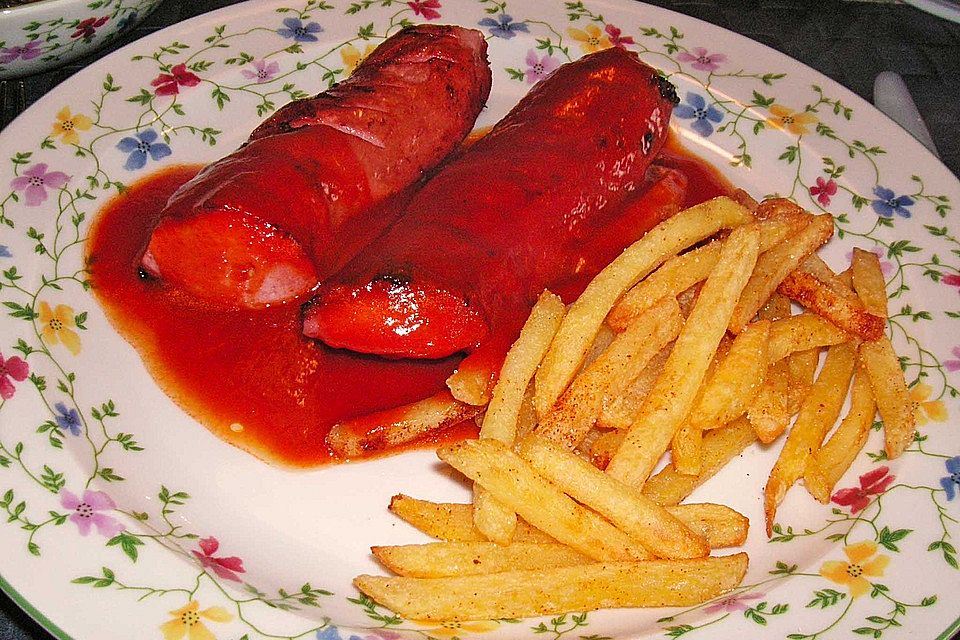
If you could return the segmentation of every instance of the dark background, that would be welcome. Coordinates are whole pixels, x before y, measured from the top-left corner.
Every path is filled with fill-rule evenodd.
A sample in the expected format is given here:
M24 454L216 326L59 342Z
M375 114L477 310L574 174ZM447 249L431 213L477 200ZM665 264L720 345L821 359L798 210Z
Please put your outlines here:
M925 14L910 6L881 1L819 0L812 2L805 0L646 0L650 4L665 7L739 33L787 54L835 80L872 103L873 80L878 73L888 69L903 76L932 135L944 163L956 175L960 175L960 25ZM236 3L240 0L167 0L137 28L115 44L114 48L185 19ZM52 637L0 592L0 640L48 640ZM27 106L93 60L88 58L52 72L26 79Z

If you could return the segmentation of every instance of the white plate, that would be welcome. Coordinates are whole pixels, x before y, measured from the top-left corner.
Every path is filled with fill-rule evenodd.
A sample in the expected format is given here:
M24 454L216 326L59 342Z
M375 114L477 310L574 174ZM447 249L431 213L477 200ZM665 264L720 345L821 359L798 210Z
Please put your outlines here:
M0 142L2 202L2 353L9 361L23 347L33 381L13 382L14 394L0 406L0 506L11 520L1 528L3 587L62 638L181 638L183 607L194 601L204 626L216 638L457 636L530 637L725 637L766 633L776 637L947 637L958 625L955 597L960 585L953 544L960 533L957 370L960 365L960 243L952 209L960 199L958 180L904 132L836 83L765 47L705 23L633 2L451 2L337 2L335 9L312 0L282 13L289 1L251 2L208 14L143 39L93 65L54 90L5 131ZM440 469L431 452L414 452L368 463L293 472L272 468L213 437L157 389L134 350L112 330L96 301L70 276L82 268L83 240L91 219L116 190L108 181L128 182L169 163L212 161L238 145L258 121L261 95L289 84L312 93L326 85L316 65L297 72L298 60L343 69L340 44L349 40L361 52L404 20L423 21L425 13L437 20L481 27L489 34L495 90L479 125L490 125L526 91L527 56L579 57L594 39L607 46L612 35L673 78L685 104L700 107L699 118L673 118L685 143L754 195L785 194L816 211L827 198L843 235L831 244L826 258L838 267L853 245L882 249L892 296L893 336L920 401L925 439L895 462L876 462L877 433L840 487L857 486L859 475L887 466L894 479L853 515L851 506L818 504L796 487L782 508L778 535L769 543L758 525L761 488L775 451L748 452L696 495L723 501L748 514L755 523L746 547L753 561L744 587L732 598L688 610L614 611L443 628L394 619L388 612L359 600L349 581L357 573L380 571L367 552L370 545L422 541L424 537L388 514L386 504L396 491L437 500L466 500L465 487ZM123 168L129 154L116 146L139 129L169 129L171 154L134 171ZM834 582L819 573L859 550L868 552L869 593L853 598L851 584ZM42 302L71 306L60 318L80 339L79 353L40 338L50 317L23 319ZM192 63L201 83L179 88L174 112L171 97L150 97L161 64ZM63 107L100 120L78 132L77 144L49 134ZM68 492L81 498L85 489L98 492L99 524L83 536ZM201 538L220 541L213 556L242 558L242 570L216 572L197 563ZM277 62L277 78L260 85L242 75L254 65L229 63L243 53ZM286 20L322 26L297 47L280 33ZM51 446L49 425L60 416L62 448ZM104 440L131 433L141 452ZM98 419L94 409L111 401L117 415ZM71 410L82 420L77 437L67 430ZM124 514L146 513L151 530ZM201 132L219 129L212 147ZM218 107L217 86L231 98ZM70 326L79 314L84 330Z
M960 6L952 0L905 0L906 3L931 14L954 22L960 22Z

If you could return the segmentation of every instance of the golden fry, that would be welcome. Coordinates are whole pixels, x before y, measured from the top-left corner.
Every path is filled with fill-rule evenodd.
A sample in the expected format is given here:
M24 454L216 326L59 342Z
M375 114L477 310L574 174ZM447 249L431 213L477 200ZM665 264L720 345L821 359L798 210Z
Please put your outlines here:
M815 348L792 353L786 360L789 371L788 402L788 410L790 415L795 415L798 411L814 382L820 359L820 348Z
M660 560L581 565L540 570L513 571L483 575L445 578L384 577L363 575L354 579L355 586L378 603L408 619L428 621L451 621L514 618L619 607L691 606L720 595L739 585L747 571L748 559L744 552L733 555L690 560Z
M626 484L641 488L692 406L707 369L725 332L731 314L757 260L759 232L755 224L735 228L725 241L717 266L704 285L697 303L679 336L661 375L641 409L639 417L629 431L626 439L608 465L606 472Z
M869 312L884 319L888 317L888 299L885 280L881 270L878 256L871 252L854 247L851 268L853 284L857 294Z
M816 277L807 272L796 270L787 275L780 283L777 290L781 293L795 300L811 311L829 320L844 331L866 340L875 340L884 334L885 320L868 312L859 299L851 299L839 294Z
M897 458L913 440L916 430L916 407L909 394L898 358L889 339L885 336L875 342L866 342L861 345L860 356L870 380L877 406L884 425L885 445L885 453L889 459Z
M373 555L389 569L398 575L423 578L433 578L485 574L516 570L543 569L553 567L587 564L593 561L569 547L558 543L542 543L520 542L504 545L488 542L436 542L422 545L376 546L371 548Z
M657 557L674 559L703 557L709 554L710 548L706 540L689 529L685 524L635 489L623 484L599 470L583 459L548 440L533 435L518 444L518 454L535 468L538 472L580 503L604 516L619 529L651 551Z
M753 219L748 211L728 198L720 197L708 201L681 212L661 223L628 248L597 275L569 310L536 376L536 404L539 415L545 415L569 383L581 365L593 339L613 305L628 289L668 258L726 228L732 228L749 222Z
M648 362L646 367L617 395L608 394L604 397L601 411L597 423L601 428L627 430L633 423L645 399L662 372L673 346L672 342L662 349Z
M410 442L430 432L463 422L477 415L480 409L463 403L453 398L449 392L443 391L433 396L406 406L398 418L398 410L394 409L378 414L373 414L363 417L363 429L357 428L351 420L335 425L327 436L327 443L336 456L342 459L355 458ZM370 429L368 425L379 417L383 417L374 429Z
M771 472L764 490L764 507L767 535L771 535L777 508L788 490L803 474L812 453L819 448L824 437L837 420L848 391L856 362L857 342L848 342L830 347L822 370L801 408L797 418L785 441L784 446Z
M771 324L768 351L769 362L773 363L793 353L825 346L829 346L848 341L852 337L835 326L827 320L815 315L804 313L777 320Z
M473 518L473 504L438 503L417 499L400 493L392 497L389 507L390 511L422 532L438 540L454 542L480 542L488 540L475 526ZM514 542L532 542L547 543L556 542L553 538L520 519L514 534Z

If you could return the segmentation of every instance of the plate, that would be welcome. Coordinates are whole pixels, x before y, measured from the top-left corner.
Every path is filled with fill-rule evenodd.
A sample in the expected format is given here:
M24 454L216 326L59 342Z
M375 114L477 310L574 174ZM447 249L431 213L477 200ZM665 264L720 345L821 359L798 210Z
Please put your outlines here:
M0 494L3 588L61 638L281 638L568 637L717 637L764 633L794 640L851 637L946 637L960 625L952 595L960 588L955 541L960 532L960 441L955 428L960 350L960 234L951 224L960 195L959 182L917 143L840 85L761 45L681 15L631 2L507 2L270 0L232 6L151 35L95 63L50 93L7 129L0 140L0 289L4 399L0 405ZM809 209L836 213L838 233L825 258L838 267L854 245L880 252L892 298L891 330L917 402L922 435L899 460L885 461L876 434L841 484L847 498L823 507L797 487L787 496L774 537L768 541L756 524L747 543L752 565L744 585L725 598L688 609L600 611L533 620L506 620L438 626L400 619L354 592L349 580L358 573L379 572L368 547L425 540L385 511L390 495L399 492L434 500L465 501L468 490L425 450L375 461L299 472L273 468L211 436L156 387L135 351L114 331L84 284L83 246L91 219L123 186L172 163L213 161L237 146L264 115L297 91L315 93L342 76L367 50L404 23L428 20L476 26L489 36L494 93L477 126L490 125L537 81L536 70L608 45L628 47L672 77L686 106L673 121L684 143L753 195L788 195ZM725 501L760 523L760 490L776 451L749 452L699 491L697 499ZM129 138L150 148L134 163ZM180 75L153 84L168 69Z
M905 0L906 3L931 14L954 22L960 22L960 5L951 0Z

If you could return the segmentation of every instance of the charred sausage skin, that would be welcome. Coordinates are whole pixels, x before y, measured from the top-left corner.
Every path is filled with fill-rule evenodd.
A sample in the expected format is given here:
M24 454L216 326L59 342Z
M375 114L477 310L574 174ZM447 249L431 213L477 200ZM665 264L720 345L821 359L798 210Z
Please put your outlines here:
M255 308L303 298L399 216L412 186L455 148L471 129L488 96L491 78L482 33L452 25L420 25L404 29L377 47L346 81L317 96L288 104L258 127L242 148L210 166L176 192L169 201L145 251L141 266L150 274L217 305Z
M631 207L653 183L668 191L675 181L669 174L648 175L648 169L666 139L669 118L677 97L672 85L632 53L614 47L565 65L534 88L491 132L442 169L414 198L399 221L323 285L305 311L304 333L334 347L395 358L438 358L464 351L494 351L502 355L542 289L590 277L621 250L678 207L665 206ZM677 185L676 202L682 201L682 185ZM496 354L488 363L496 367Z

